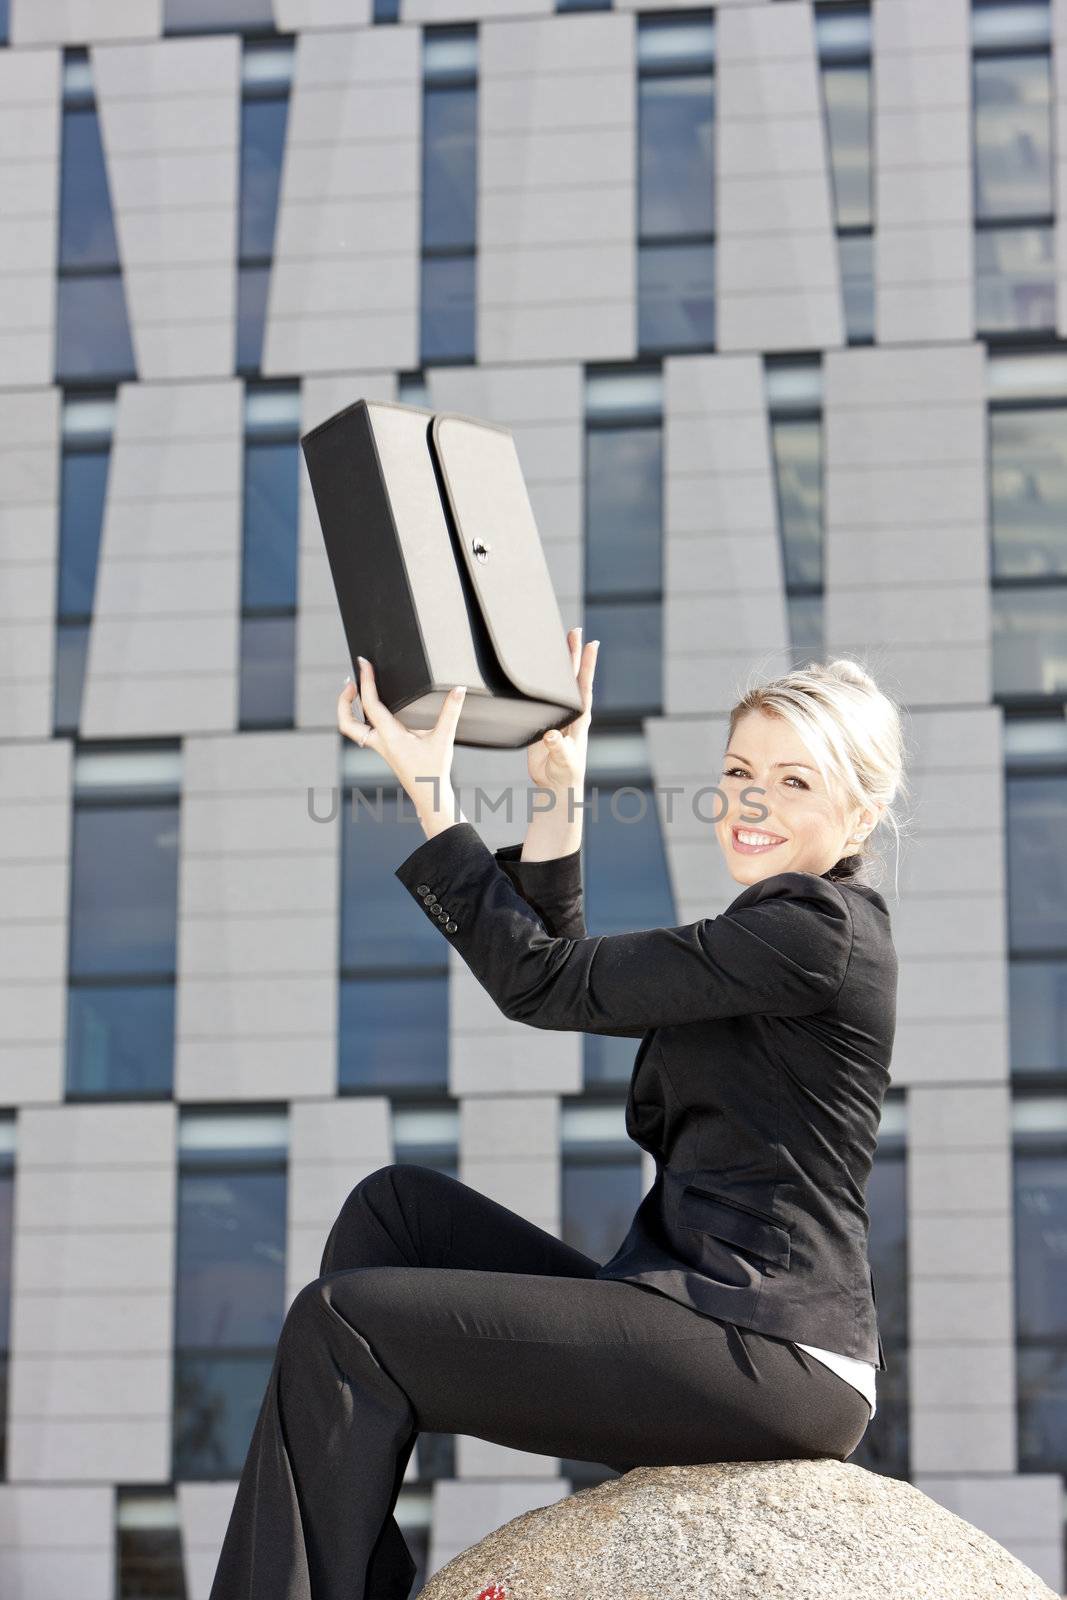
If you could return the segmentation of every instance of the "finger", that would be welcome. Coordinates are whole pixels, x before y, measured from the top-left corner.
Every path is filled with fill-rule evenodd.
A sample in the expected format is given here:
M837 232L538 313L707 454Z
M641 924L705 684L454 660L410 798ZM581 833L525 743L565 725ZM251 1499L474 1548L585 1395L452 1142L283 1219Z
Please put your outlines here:
M376 731L370 724L361 720L355 715L356 707L356 686L350 680L342 690L338 698L338 726L340 731L361 747L367 747ZM371 748L379 748L376 743Z
M570 631L569 639L572 662L572 669L577 679L582 651L581 641L582 631L581 627L576 627Z
M397 721L378 696L372 663L361 656L357 656L357 666L360 674L359 683L359 693L365 716L372 726L386 735L399 731Z
M435 735L441 733L450 747L454 743L455 733L465 700L465 686L456 686L446 696L433 730Z
M581 667L578 674L578 684L583 706L583 713L591 708L593 681L599 649L599 640L593 640L588 643L584 649Z

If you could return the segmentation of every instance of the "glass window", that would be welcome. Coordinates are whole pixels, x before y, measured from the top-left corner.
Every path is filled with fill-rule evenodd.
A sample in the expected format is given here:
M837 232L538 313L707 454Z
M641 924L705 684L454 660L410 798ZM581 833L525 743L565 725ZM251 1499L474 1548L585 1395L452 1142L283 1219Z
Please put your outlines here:
M588 807L583 842L586 924L590 935L616 933L677 924L673 896L655 794L648 776L643 740L634 741L641 746L638 765L612 769L599 754L600 741L595 739L590 762L590 780L585 796ZM633 1038L591 1034L583 1036L584 1078L585 1088L629 1082L639 1042ZM600 798L594 814L593 783Z
M562 1110L561 1195L562 1239L600 1265L612 1257L623 1240L644 1192L640 1149L625 1134L624 1103L589 1105L564 1100Z
M585 479L588 505L585 580L587 593L621 595L661 590L663 581L663 428L658 422L644 426L595 427L587 430Z
M876 1374L877 1410L855 1453L848 1459L851 1464L904 1479L909 1476L909 1331L905 1113L903 1097L890 1093L884 1103L877 1150L867 1187L866 1201L870 1222L868 1257L874 1281L877 1317L887 1369Z
M363 795L367 805L352 804L352 788L344 788L342 802L341 988L339 1002L339 1080L341 1089L401 1093L448 1085L449 1003L448 958L439 933L426 918L413 917L405 895L398 892L395 868L424 839L410 800L376 788Z
M1059 1095L1047 1099L1015 1099L1014 1200L1014 1249L1016 1298L1018 1451L1020 1471L1067 1472L1067 1275L1064 1271L1064 1241L1067 1237L1067 1099Z
M993 410L990 415L992 556L994 579L1067 577L1067 406Z
M183 32L201 33L249 28L275 29L272 0L164 0L164 32L169 34Z
M1006 785L1006 843L1008 886L1009 938L1013 953L1049 954L1067 949L1067 853L1063 848L1067 818L1067 776L1062 772L1009 772Z
M787 585L822 585L823 519L822 471L822 424L819 418L771 418L771 436Z
M974 64L975 162L975 206L977 219L1052 215L1052 185L1050 61L1046 54L1025 56L978 58Z
M476 322L476 258L472 252L459 255L424 255L421 266L421 316L420 325L421 359L424 364L450 362L469 363L475 359Z
M842 234L839 238L839 250L847 336L850 343L873 343L875 330L875 300L873 246L873 235L869 234Z
M662 235L710 233L714 230L714 84L710 73L668 77L643 77L639 84L639 231L643 242Z
M7 1435L9 1360L11 1342L14 1197L16 1124L14 1115L0 1117L0 1481L7 1477Z
M1054 232L1051 226L1032 226L1020 228L981 228L976 235L976 276L977 326L982 333L992 334L1015 331L1055 330L1056 317Z
M136 372L100 127L92 87L91 68L86 51L69 51L64 64L64 105L61 129L59 238L57 298L57 377L62 381L99 377L116 379L135 377Z
M61 484L56 657L53 718L56 733L76 733L79 724L85 660L103 521L115 403L113 391L101 396L69 396L63 404Z
M872 221L871 140L871 76L869 64L822 66L822 82L825 99L835 210L836 227L870 226Z
M288 385L249 386L246 394L242 554L240 727L292 725L295 693L295 626L297 595L299 444L299 387Z
M116 1532L117 1538L118 1600L183 1600L186 1594L182 1553L181 1526L174 1491L153 1489L143 1490L118 1488L116 1492Z
M476 238L476 214L477 90L471 86L440 85L427 87L424 94L423 163L422 177L423 213L423 246L473 249Z
M271 257L273 253L281 172L284 154L288 111L288 95L253 99L246 96L242 101L241 121L240 218L240 253L242 257Z
M237 1477L243 1464L284 1318L288 1139L285 1112L248 1110L232 1113L185 1112L182 1120L178 1186L173 1471L174 1479Z
M998 696L1026 698L1040 697L1061 697L1067 693L1067 583L1026 589L1009 587L994 589L992 614L994 691Z
M714 244L709 242L692 244L642 244L639 249L638 272L639 318L639 346L645 352L658 352L710 347L715 343Z
M67 1073L69 1095L166 1093L172 1081L179 807L175 798L76 802L73 817Z

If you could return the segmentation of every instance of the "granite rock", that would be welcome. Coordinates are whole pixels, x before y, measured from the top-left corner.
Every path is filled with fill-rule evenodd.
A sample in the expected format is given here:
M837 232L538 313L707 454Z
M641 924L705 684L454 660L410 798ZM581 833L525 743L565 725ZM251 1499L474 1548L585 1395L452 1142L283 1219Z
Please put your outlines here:
M764 1600L1033 1600L1060 1600L1053 1590L1000 1544L905 1481L828 1458L640 1468L513 1519L443 1566L420 1591L420 1600Z

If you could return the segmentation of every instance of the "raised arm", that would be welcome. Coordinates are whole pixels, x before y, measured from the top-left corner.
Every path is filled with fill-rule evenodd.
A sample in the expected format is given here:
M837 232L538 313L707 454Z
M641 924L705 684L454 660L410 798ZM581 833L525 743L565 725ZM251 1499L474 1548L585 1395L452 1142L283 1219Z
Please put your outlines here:
M468 821L453 824L417 846L394 872L459 953L505 1016L547 1030L640 1034L650 1028L752 1013L786 1016L809 1016L831 1004L843 982L852 946L852 919L842 891L817 875L785 872L748 887L722 914L684 925L588 938L552 934Z

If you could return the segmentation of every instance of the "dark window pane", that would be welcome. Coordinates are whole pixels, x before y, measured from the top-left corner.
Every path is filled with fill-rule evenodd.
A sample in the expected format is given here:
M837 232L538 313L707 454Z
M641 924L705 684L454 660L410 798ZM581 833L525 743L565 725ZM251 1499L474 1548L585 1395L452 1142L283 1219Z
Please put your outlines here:
M257 27L267 29L274 29L272 0L164 0L164 32L171 33L190 31L198 32L225 31L234 28Z
M635 1147L633 1154L623 1152L613 1159L576 1157L564 1154L562 1162L562 1236L564 1241L601 1264L611 1257L624 1239L643 1193L640 1153Z
M650 603L588 603L585 609L584 637L600 639L597 668L597 698L601 712L626 712L636 714L656 714L663 705L662 682L662 605L658 600Z
M180 1352L176 1353L174 1380L174 1433L172 1477L177 1481L239 1477L273 1364L272 1351L230 1356L200 1356Z
M1014 960L1009 966L1010 986L1011 1063L1013 1072L1048 1071L1067 1072L1067 960L1038 961Z
M976 275L977 325L980 332L988 333L1012 331L1056 330L1054 230L1047 227L980 229L976 235Z
M288 109L288 96L269 99L244 99L242 103L241 174L240 257L269 257L273 255L280 177L284 152Z
M7 44L9 37L9 0L0 0L0 43Z
M875 307L873 253L873 239L869 234L839 237L839 251L847 337L850 342L872 341L875 333Z
M74 810L71 918L71 973L79 976L135 973L172 974L175 968L178 836L178 806L137 804L101 807L77 806Z
M714 298L714 245L707 244L641 245L638 254L639 295L639 345L642 350L677 350L712 347L715 337Z
M14 1164L8 1157L0 1171L0 1351L6 1352L10 1347L11 1337L13 1215L14 1197Z
M974 62L975 148L975 215L980 219L1019 215L1040 215L1052 213L1051 113L1050 62L1046 55L979 59Z
M340 1051L339 1080L342 1088L390 1092L402 1088L448 1088L449 987L447 975L382 979L345 979L340 991Z
M821 656L825 650L825 606L822 594L787 593L786 604L791 650L795 658L794 664L799 667L814 655Z
M423 257L421 267L421 359L423 363L435 360L473 361L475 357L475 301L476 267L474 254L451 257Z
M1036 1472L1067 1474L1067 1349L1062 1344L1020 1348L1017 1352L1018 1427L1018 1469L1021 1473Z
M93 106L63 111L60 216L59 267L118 268L119 259L97 109Z
M342 830L341 967L347 970L427 966L445 968L448 958L440 932L425 916L412 916L407 896L399 893L395 869L425 838L408 802L397 820L394 797L383 789L380 800L376 789L368 790L353 810L350 790L344 795Z
M122 279L117 271L100 275L60 277L57 286L57 376L60 381L88 378L115 379L137 377L127 315Z
M1067 576L1067 408L1052 407L1028 410L994 411L990 414L992 554L994 578Z
M588 594L622 594L663 589L663 475L661 426L592 429L587 433L586 460L587 541L585 563L585 587Z
M56 733L75 733L79 724L86 655L90 630L88 624L74 624L59 622L56 631L56 644L54 722Z
M277 617L242 617L241 624L240 727L289 725L293 722L295 687L295 616L288 615Z
M62 463L62 475L60 537L59 616L91 614L109 467L109 451L78 452L64 451Z
M906 1346L896 1347L884 1342L886 1370L877 1373L876 1384L877 1410L855 1451L848 1458L849 1465L907 1481L910 1474L910 1435L909 1352Z
M126 1094L165 1093L173 1083L175 989L173 982L156 984L73 984L69 990L67 1047L67 1091L82 1094Z
M237 291L237 366L239 371L258 371L261 366L264 329L271 268L267 266L255 267L241 267L238 272Z
M245 608L296 606L298 501L298 441L249 442L245 448L242 585L241 604Z
M476 90L470 86L426 88L423 101L422 247L464 246L473 248L476 238L476 161L477 105Z
M1067 947L1067 855L1063 849L1067 818L1067 781L1063 777L1030 775L1009 777L1006 786L1006 835L1009 929L1009 945L1014 952L1054 951Z
M871 135L870 68L866 65L825 67L822 74L831 160L835 209L835 222L838 227L869 226L872 221L871 178Z
M1067 1326L1067 1274L1063 1270L1064 1241L1067 1236L1067 1162L1057 1152L1017 1151L1014 1163L1015 1211L1016 1316L1018 1337L1025 1339L1061 1336Z
M180 1173L177 1257L176 1345L185 1350L268 1348L276 1342L285 1313L286 1171L213 1170Z
M774 419L771 424L771 438L776 477L778 506L787 585L821 585L823 541L822 450L822 423L814 419Z
M424 1482L454 1478L456 1474L455 1459L455 1434L425 1431L419 1433L415 1446L415 1463L418 1482Z
M1033 590L993 590L993 643L994 693L998 695L1031 695L1062 696L1067 693L1067 585L1056 585Z
M702 74L673 77L642 77L639 84L639 236L644 241L661 235L711 233L715 226L714 189L714 88L712 76Z
M183 1568L181 1530L174 1494L154 1490L141 1495L127 1491L119 1491L117 1540L118 1600L185 1600L186 1593Z

